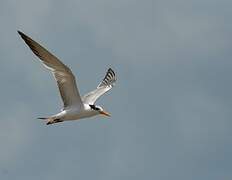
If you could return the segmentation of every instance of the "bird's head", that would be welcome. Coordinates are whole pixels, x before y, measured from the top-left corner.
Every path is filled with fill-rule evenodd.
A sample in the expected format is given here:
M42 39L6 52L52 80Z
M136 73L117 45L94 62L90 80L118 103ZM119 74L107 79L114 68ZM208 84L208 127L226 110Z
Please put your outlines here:
M89 105L91 109L98 112L98 113L103 115L106 116L110 117L111 116L108 112L104 111L102 107L95 105Z

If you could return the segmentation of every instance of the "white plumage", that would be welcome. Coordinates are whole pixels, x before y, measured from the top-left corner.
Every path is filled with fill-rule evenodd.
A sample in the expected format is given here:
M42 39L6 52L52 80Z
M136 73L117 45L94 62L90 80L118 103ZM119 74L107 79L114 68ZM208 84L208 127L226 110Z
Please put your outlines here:
M47 120L47 124L51 124L71 120L75 120L88 117L94 116L100 114L106 115L107 116L111 116L106 112L99 106L95 106L95 101L101 96L112 88L116 80L115 72L110 68L108 70L104 78L101 82L96 89L88 93L82 97L80 95L76 83L75 77L70 69L65 65L56 57L38 43L33 40L22 32L18 31L18 32L22 38L29 47L37 57L39 57L44 66L52 72L55 79L57 83L61 97L63 101L63 108L61 112L52 116L45 118L38 118Z

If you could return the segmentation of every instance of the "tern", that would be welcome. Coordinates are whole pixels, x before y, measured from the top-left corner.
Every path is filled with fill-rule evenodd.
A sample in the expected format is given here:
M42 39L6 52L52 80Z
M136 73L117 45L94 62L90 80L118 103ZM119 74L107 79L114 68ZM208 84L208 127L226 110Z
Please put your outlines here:
M45 67L51 71L57 83L61 97L63 102L63 106L62 111L54 115L44 118L37 118L46 120L46 125L72 120L76 120L84 118L92 117L93 116L100 115L111 116L108 112L104 111L102 107L95 105L96 100L101 96L111 89L114 85L116 81L116 76L113 70L109 68L105 76L96 89L88 93L83 96L80 96L76 83L75 77L69 67L62 63L57 57L52 54L38 43L31 38L20 31L18 31L19 34L32 51L41 61Z

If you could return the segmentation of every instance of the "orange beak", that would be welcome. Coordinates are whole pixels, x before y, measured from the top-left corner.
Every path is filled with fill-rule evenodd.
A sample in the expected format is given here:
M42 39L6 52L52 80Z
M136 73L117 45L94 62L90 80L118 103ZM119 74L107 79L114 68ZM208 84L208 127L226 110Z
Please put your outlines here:
M102 111L100 111L100 114L110 117L111 116L108 112Z

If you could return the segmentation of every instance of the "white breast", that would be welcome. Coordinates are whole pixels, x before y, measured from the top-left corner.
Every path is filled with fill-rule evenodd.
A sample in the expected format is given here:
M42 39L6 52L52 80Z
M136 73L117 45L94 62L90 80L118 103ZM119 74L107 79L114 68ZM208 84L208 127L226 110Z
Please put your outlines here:
M62 114L62 120L77 120L83 118L91 117L96 115L99 114L97 111L91 109L88 104L84 104L83 108L79 109L72 108L66 109L59 114Z

